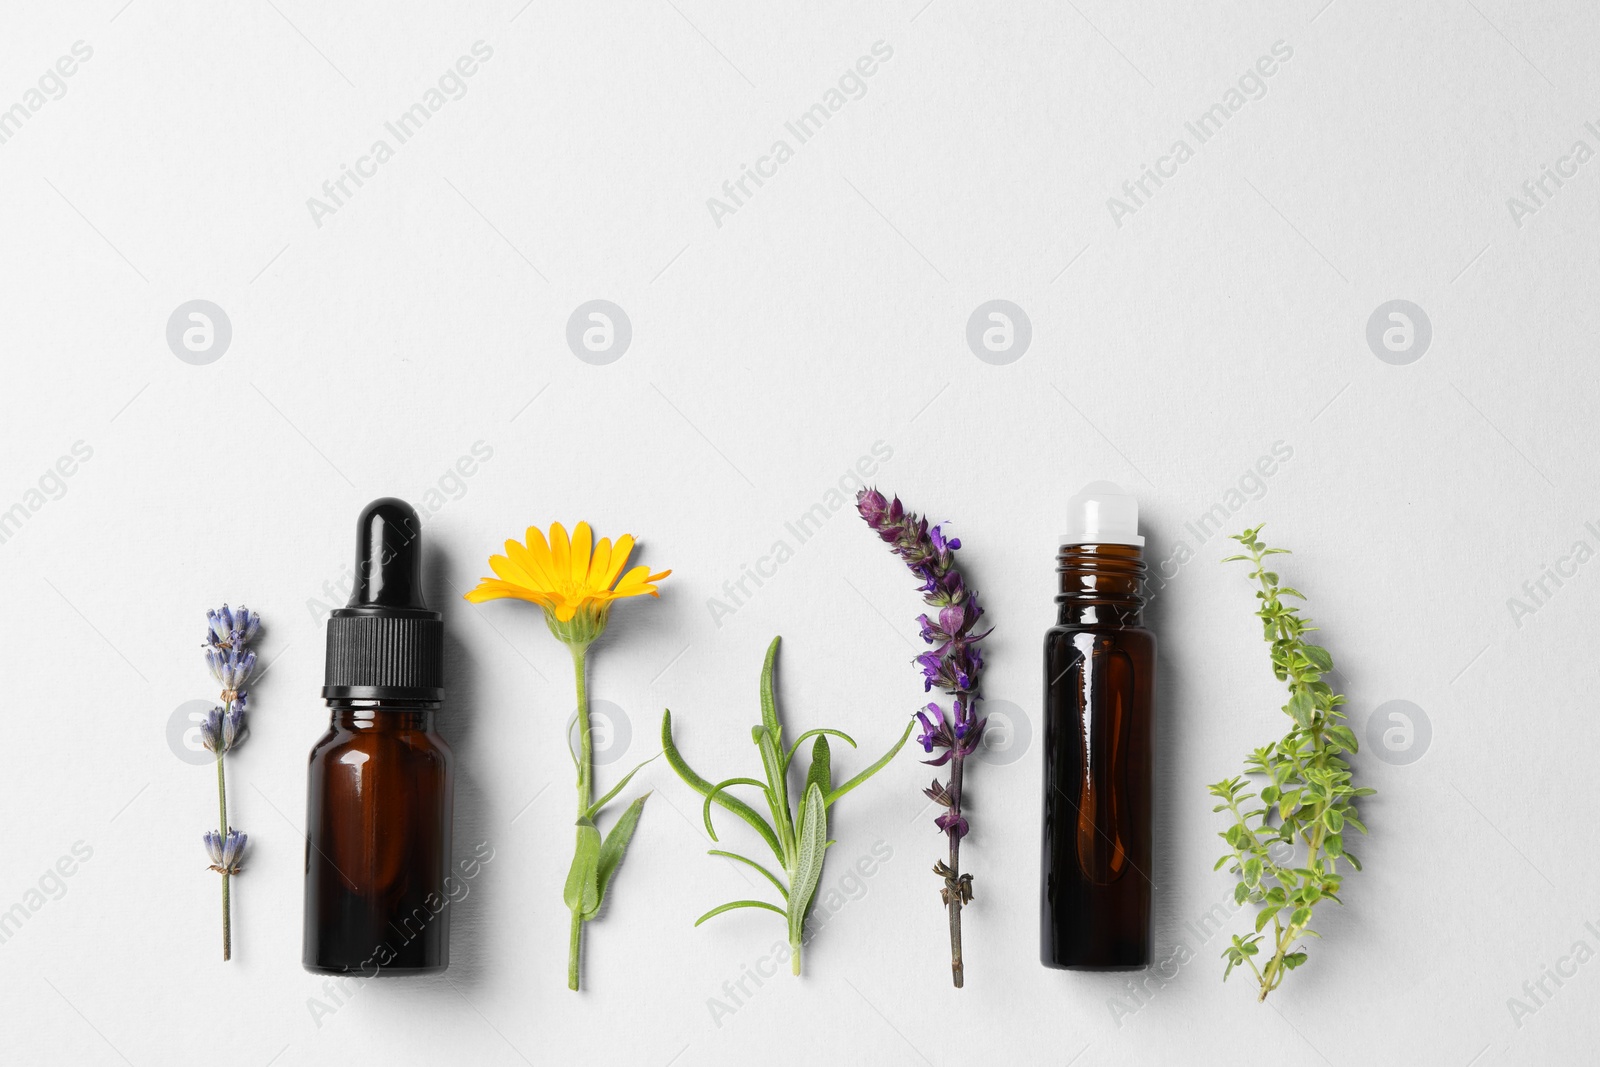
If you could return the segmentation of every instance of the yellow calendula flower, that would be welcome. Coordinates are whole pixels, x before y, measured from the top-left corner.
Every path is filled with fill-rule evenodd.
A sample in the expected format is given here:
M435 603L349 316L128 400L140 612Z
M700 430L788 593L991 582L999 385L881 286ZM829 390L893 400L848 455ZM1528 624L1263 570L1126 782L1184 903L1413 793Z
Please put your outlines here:
M635 544L633 536L624 534L614 543L607 537L594 542L592 529L587 522L579 522L570 537L560 522L551 525L548 537L536 527L526 529L526 544L513 540L505 541L505 555L492 555L488 561L497 578L484 577L464 598L475 603L502 598L515 598L535 603L543 607L552 630L562 641L588 643L604 629L611 601L641 595L660 596L655 583L671 574L670 570L652 574L648 566L640 565L622 573Z
M488 561L497 578L484 577L464 598L475 603L508 597L541 605L551 633L568 646L573 661L577 702L576 721L580 723L578 752L573 753L578 772L575 854L563 890L563 901L570 911L568 985L574 992L580 988L582 927L600 914L602 899L637 827L648 792L634 799L603 838L595 820L640 768L630 771L616 787L595 801L593 755L586 668L589 645L604 631L613 601L641 595L660 596L655 584L672 572L651 573L647 566L639 565L623 573L635 543L631 535L594 542L590 525L580 521L570 537L560 522L551 525L548 537L535 527L526 529L526 544L507 540L504 555L492 555Z

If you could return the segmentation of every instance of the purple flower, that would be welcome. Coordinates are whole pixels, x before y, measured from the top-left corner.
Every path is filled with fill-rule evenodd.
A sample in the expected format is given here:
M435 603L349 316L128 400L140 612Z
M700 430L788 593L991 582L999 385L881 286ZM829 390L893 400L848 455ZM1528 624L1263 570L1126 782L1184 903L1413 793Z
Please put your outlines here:
M230 751L242 741L245 730L245 714L246 694L241 693L238 698L230 702L226 709L219 706L213 707L200 727L203 747L219 755Z
M206 830L203 836L204 843L212 862L210 869L229 875L239 873L241 860L247 841L248 835L235 830L230 827L225 837L215 830Z
M206 646L211 649L240 649L249 643L256 635L260 627L260 616L243 606L234 611L225 603L221 608L207 611L208 626Z
M245 651L238 647L232 647L225 650L220 648L206 648L207 661L213 675L222 686L225 692L236 693L242 691L252 672L256 661L256 654L252 651Z
M933 871L945 881L940 896L950 912L953 984L963 986L963 967L960 948L960 910L972 897L972 876L959 871L959 844L970 830L961 808L964 759L979 747L986 720L977 716L978 686L984 658L977 645L990 631L974 632L982 613L975 594L968 590L954 560L962 541L946 535L941 524L930 525L925 518L906 510L897 498L889 499L874 488L863 488L857 495L857 508L864 521L887 544L919 582L924 601L936 611L918 616L922 639L932 648L914 659L924 678L925 692L937 688L953 698L954 725L937 702L914 713L924 729L917 739L932 758L922 761L935 767L952 764L949 782L935 781L922 792L945 810L935 819L937 828L949 839L949 862L939 861Z
M942 709L936 704L930 702L924 711L915 712L925 731L917 737L918 742L922 744L925 752L931 753L942 734L947 731L947 727ZM930 712L937 720L937 725L929 717Z

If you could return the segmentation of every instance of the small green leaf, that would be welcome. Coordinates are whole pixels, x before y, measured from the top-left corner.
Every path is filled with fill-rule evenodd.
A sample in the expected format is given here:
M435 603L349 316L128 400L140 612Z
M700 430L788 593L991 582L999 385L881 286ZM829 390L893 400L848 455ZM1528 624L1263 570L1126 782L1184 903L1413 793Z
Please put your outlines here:
M747 857L726 850L715 849L707 851L709 855L720 856L743 863L757 870L769 880L787 901L789 894L787 889L779 878L763 865Z
M863 783L887 765L905 744L916 724L914 720L908 723L900 739L875 763L826 795L825 802L830 805Z
M776 658L781 638L776 635L770 644L765 657L760 679L760 698L762 713L762 723L773 737L775 744L781 745L782 732L775 703L773 680Z
M811 763L807 776L807 790L812 785L817 785L824 796L832 789L831 772L831 752L826 735L819 734L813 744Z
M658 754L640 762L619 781L615 787L598 800L593 803L585 814L592 819L603 810L605 806L619 794L637 772L660 755Z
M587 920L597 913L604 900L610 882L620 865L640 819L643 807L650 794L646 793L634 799L605 836L597 860L597 896L594 911L581 917Z
M697 927L712 917L738 908L759 908L774 912L782 916L786 916L784 909L763 901L751 900L738 900L724 904L712 909L696 919L694 925Z
M595 910L599 904L598 865L602 842L600 835L592 820L583 817L577 823L575 853L564 888L563 900L569 909L582 916Z
M805 731L793 742L785 756L785 763L786 767L792 761L801 744L808 739L815 736L829 735L837 737L843 740L853 748L857 747L856 742L848 735L838 730L822 728Z

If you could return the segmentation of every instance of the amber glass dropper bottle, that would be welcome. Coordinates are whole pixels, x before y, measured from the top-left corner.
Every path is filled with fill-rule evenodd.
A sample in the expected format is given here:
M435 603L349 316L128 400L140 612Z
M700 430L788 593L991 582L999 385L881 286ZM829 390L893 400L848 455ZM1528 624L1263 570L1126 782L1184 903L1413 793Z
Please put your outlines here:
M448 967L452 800L451 753L433 722L442 698L443 617L425 606L421 582L420 520L409 504L392 497L369 503L358 519L356 582L350 602L329 617L324 698L331 712L331 725L310 753L302 965L311 972L371 976L443 972Z
M1093 482L1069 501L1069 532L1061 540L1058 558L1058 620L1045 639L1043 822L1041 881L1041 960L1048 967L1083 970L1143 969L1152 959L1152 790L1154 739L1155 637L1141 625L1143 561L1135 498L1110 482Z

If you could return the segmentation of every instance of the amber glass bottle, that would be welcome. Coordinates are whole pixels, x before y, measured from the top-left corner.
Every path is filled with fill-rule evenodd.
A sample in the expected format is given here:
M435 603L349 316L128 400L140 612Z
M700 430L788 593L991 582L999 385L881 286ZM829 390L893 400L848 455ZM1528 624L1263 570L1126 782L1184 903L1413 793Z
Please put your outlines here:
M1072 499L1072 530L1063 538L1058 557L1058 621L1045 638L1043 821L1041 885L1041 960L1046 966L1085 971L1147 968L1152 959L1152 789L1154 740L1153 694L1156 645L1154 635L1141 626L1143 572L1136 500L1114 485L1098 481Z
M349 605L331 613L327 638L327 669L323 696L331 710L330 727L311 751L308 782L303 965L313 972L374 976L442 972L448 965L452 800L451 755L433 720L442 698L442 617L425 607L421 584L420 524L414 510L401 500L386 497L367 506L358 523L356 586Z

